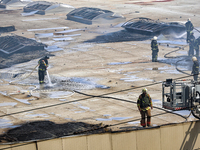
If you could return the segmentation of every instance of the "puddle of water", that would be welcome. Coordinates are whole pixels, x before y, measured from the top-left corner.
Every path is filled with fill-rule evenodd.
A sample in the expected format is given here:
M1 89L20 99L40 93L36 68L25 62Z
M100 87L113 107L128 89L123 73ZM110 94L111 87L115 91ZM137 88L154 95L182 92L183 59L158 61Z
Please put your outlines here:
M0 90L0 94L7 96L7 92L3 91L5 92L1 91Z
M71 118L64 118L67 120L76 121Z
M18 104L14 102L9 102L7 103L0 103L0 106L14 106Z
M61 19L59 18L43 18L39 19L31 19L21 20L25 22L26 21L37 21L46 20L50 20Z
M45 114L32 114L28 115L25 116L29 117L49 117L49 115Z
M112 63L108 63L108 65L120 65L127 64L131 64L133 62L110 62Z
M78 31L85 30L83 29L73 29L64 31L56 32L54 32L59 34L60 32L61 34L64 33L62 34L67 33Z
M67 38L53 38L54 41L67 41L74 40L74 39L70 37L65 37Z
M48 93L48 97L51 98L58 98L67 97L72 94L74 93L67 91L53 91L50 93Z
M183 54L184 55L188 55L188 51L178 51L177 53Z
M152 102L155 103L163 103L161 102L163 101L159 100L152 99Z
M56 42L53 44L57 44L55 46L59 45L59 47L64 47L70 44L69 43L69 42L64 41L62 42Z
M140 124L140 121L135 121L137 122L129 122L126 124Z
M81 36L81 34L74 34L70 35L55 35L52 37L70 37Z
M112 117L107 119L103 118L96 118L97 121L110 121L115 120L119 121L129 119L134 117Z
M72 104L81 104L78 102L72 102Z
M179 114L184 116L188 116L190 113L190 111L188 110L180 110L178 111L171 111L174 113ZM196 118L192 115L191 114L189 118Z
M28 99L24 99L26 100L22 99L15 98L11 97L14 99L22 103L30 105L32 103L27 102L30 100Z
M162 73L176 74L181 74L179 71L178 72L174 66L167 67L169 66L165 66L163 67L159 67L158 70L163 70L159 72ZM152 70L152 68L147 68L144 70Z
M178 70L165 70L167 71L162 71L159 73L163 73L176 74L181 74L183 73L176 71Z
M112 119L108 119L100 118L96 118L97 121L112 121Z
M75 113L84 113L86 111L75 111Z
M70 81L80 83L86 84L87 85L91 87L89 88L100 88L105 89L109 88L109 87L102 85L97 84L93 81L94 79L93 80L88 78L79 78L73 77L75 78L71 78Z
M140 78L134 75L131 75L123 74L127 76L127 78L122 78L119 80L124 80L126 82L141 81L153 81L153 80L145 78Z
M68 101L65 99L58 99L61 101Z
M83 109L88 110L91 108L83 106L78 106L78 107Z
M53 28L48 28L34 29L29 29L26 31L36 31L49 30L53 30L62 29L66 29L70 27L55 27Z
M156 42L163 44L167 44L180 45L187 45L187 43L186 42L174 41L164 40L160 40Z
M156 100L152 99L153 105L154 106L162 107L162 101L160 100Z
M25 104L31 105L29 104L32 104L27 101L30 99L20 99L12 97L14 99ZM0 91L1 94L7 96L7 93L5 92Z
M129 119L134 117L113 117L110 119L115 120L124 120Z
M53 33L37 33L36 32L35 37L40 38L46 38L53 37Z
M19 125L13 125L11 122L10 124L11 120L1 119L0 120L0 128L13 128L21 126Z

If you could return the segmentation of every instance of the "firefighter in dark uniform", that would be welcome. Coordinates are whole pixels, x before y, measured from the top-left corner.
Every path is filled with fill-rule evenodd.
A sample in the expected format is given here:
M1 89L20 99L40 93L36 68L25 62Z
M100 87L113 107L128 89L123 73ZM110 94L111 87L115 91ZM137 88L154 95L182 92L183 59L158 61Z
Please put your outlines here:
M151 126L151 109L153 109L153 106L152 101L150 96L147 92L147 90L145 87L142 91L142 93L139 97L137 101L137 105L139 112L140 110L141 118L141 126L146 127L146 121L145 117L147 116L147 126Z
M195 40L194 43L194 48L196 53L196 57L198 61L199 59L199 38Z
M152 62L157 62L158 53L159 51L157 42L157 38L158 37L154 36L152 41L151 42L152 58Z
M198 76L199 72L199 63L196 57L192 57L193 65L191 74L193 75L194 81L197 81Z
M194 45L195 39L194 34L191 30L191 33L189 39L189 54L188 52L189 56L194 56Z
M39 83L42 84L44 83L44 79L46 74L46 72L48 65L48 61L49 57L48 56L44 56L46 57L40 59L38 62L39 68L38 69Z
M189 18L187 22L185 24L186 29L187 33L187 37L186 42L189 43L189 40L190 36L192 30L193 32L194 27L192 23L191 24L191 19Z

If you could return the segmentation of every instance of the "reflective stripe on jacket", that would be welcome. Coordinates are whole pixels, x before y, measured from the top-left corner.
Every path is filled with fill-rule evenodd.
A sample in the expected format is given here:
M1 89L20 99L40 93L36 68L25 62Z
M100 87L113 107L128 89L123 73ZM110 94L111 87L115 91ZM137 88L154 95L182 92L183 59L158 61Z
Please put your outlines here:
M151 98L149 94L144 94L144 93L140 95L137 101L137 105L139 109L140 107L141 111L143 109L148 110L149 108L147 107L152 106L152 102Z
M158 51L156 52L160 51L158 49L158 45L156 40L152 40L151 43L152 52L153 51Z

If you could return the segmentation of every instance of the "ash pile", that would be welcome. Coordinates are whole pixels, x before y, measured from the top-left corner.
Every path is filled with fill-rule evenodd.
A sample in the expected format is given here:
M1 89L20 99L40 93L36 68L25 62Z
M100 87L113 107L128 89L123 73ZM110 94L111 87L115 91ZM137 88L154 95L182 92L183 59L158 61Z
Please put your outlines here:
M29 61L33 59L39 58L49 53L43 48L47 46L34 40L26 38L21 36L14 35L12 36L4 36L0 37L0 63L1 61L0 69L8 67L12 66L11 65L25 62ZM25 56L27 57L24 57Z
M106 125L98 124L90 124L82 122L70 122L62 124L57 124L53 122L49 121L34 121L36 122L32 122L26 123L22 125L21 126L10 130L6 133L0 136L1 143L6 143L10 142L14 143L18 143L21 141L36 141L41 139L45 140L43 139L59 138L59 137L75 135L82 134L88 134L101 133L106 132Z

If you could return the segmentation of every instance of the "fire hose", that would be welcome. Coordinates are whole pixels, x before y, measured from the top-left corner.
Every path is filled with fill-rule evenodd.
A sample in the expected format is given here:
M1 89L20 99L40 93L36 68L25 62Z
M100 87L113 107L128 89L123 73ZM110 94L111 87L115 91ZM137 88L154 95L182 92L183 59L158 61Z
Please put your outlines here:
M24 80L28 78L35 70L38 65L36 65L33 70L32 70L30 74L29 74L24 78L17 80L8 82L10 83L8 84L13 84L13 82L16 82Z

